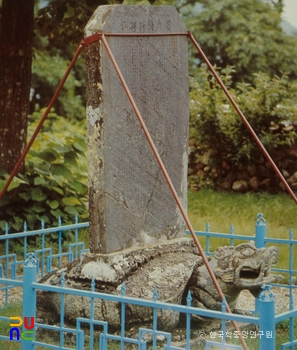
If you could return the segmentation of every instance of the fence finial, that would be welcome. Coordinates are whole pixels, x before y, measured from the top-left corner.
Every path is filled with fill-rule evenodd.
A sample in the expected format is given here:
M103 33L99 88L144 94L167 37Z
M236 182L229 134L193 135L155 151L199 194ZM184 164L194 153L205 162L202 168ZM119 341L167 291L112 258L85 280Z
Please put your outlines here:
M256 224L258 224L256 225L266 224L266 220L264 219L264 215L262 213L258 213L257 216Z
M34 257L34 253L27 253L26 256L26 260L24 262L24 266L31 266L36 267L37 265L37 261Z
M122 283L121 290L121 295L124 296L126 295L126 288L125 283Z
M264 284L261 286L262 290L259 294L259 299L266 301L275 300L275 296L273 292L271 290L271 285Z
M65 283L65 279L64 272L63 270L61 277L60 282L61 280L61 287L64 287Z
M266 240L265 242L266 234L266 221L262 213L258 213L257 215L256 226L256 238L255 242L256 248L264 248L266 245Z
M222 312L226 312L226 308L227 304L226 298L224 297L221 304L222 308Z
M188 294L186 300L187 302L187 306L191 306L192 299L191 292L189 289Z
M260 317L259 320L259 329L262 335L266 335L260 337L259 341L260 349L276 349L275 336L275 296L271 290L271 285L264 284L261 286L262 290L259 295L259 307L258 309Z

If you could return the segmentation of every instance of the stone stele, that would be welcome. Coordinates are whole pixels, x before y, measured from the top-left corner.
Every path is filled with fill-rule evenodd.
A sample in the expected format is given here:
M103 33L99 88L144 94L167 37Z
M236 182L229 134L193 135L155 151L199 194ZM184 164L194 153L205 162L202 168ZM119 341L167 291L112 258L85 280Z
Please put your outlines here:
M181 215L133 110L127 96L105 49L103 43L99 41L88 46L86 56L87 114L88 137L89 181L90 245L93 253L107 253L164 241L183 236L185 232L185 226ZM186 35L171 35L169 36L132 36L124 37L108 36L107 41L129 88L184 207L187 205L187 160L189 108L188 103L188 44ZM85 37L98 32L109 33L186 33L187 29L181 20L176 9L170 6L144 6L109 5L98 7L85 28Z

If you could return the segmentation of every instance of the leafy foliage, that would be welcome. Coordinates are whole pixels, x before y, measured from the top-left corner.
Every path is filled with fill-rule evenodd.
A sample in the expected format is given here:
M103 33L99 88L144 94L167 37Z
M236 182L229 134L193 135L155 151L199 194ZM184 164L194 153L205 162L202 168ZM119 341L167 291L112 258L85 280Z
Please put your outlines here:
M118 4L122 3L124 0L78 0L50 0L47 6L39 10L36 20L36 29L44 36L48 36L52 40L67 42L78 44L83 37L83 30L87 22L95 10L99 5Z
M280 26L282 5L282 1L236 0L101 0L48 0L47 6L36 12L35 21L34 56L32 71L31 131L41 113L40 109L48 104L78 44L83 36L83 28L98 5L119 3L149 5L175 5L189 28L195 35L211 62L221 67L222 78L263 143L269 150L295 143L294 132L284 132L274 127L278 124L296 120L296 88L292 80L296 78L297 52L296 37L285 35ZM39 226L39 220L44 219L46 223L51 224L61 215L65 221L72 220L72 216L77 213L84 217L87 216L86 204L87 182L85 153L86 149L84 136L80 135L84 113L84 62L79 60L67 81L66 88L61 93L55 106L56 113L51 114L27 158L26 173L15 178L0 206L0 228L4 229L4 220L8 221L13 230L19 230L25 219L31 228ZM232 164L238 170L255 161L261 156L242 122L230 106L222 90L201 64L201 58L193 51L190 71L192 76L191 89L191 134L198 147L197 161L207 153L210 163L220 170L225 162ZM0 172L0 189L8 174ZM196 70L197 63L200 68Z
M190 94L191 102L191 135L197 144L199 153L196 160L198 163L207 154L209 158L208 163L216 169L216 173L221 174L224 163L230 164L235 172L245 168L251 164L256 164L262 156L260 151L243 122L229 103L224 93L214 78L202 67L199 71L198 78L192 81L192 90ZM270 78L264 73L254 74L254 86L246 83L238 84L236 89L230 89L232 95L255 132L268 151L279 149L284 146L291 146L296 142L296 136L294 131L285 131L277 126L281 124L285 125L297 121L297 108L295 103L297 88L297 84L290 83L288 76ZM221 69L221 77L227 87L232 85L232 68Z
M32 111L37 110L48 104L65 72L69 64L68 60L57 52L50 56L46 50L35 50L35 58L32 65L32 99L31 103L33 106L31 107ZM83 79L76 79L76 71L72 71L59 95L55 106L58 113L70 119L77 120L82 120L85 118L84 95L84 83ZM79 67L80 61L78 61L75 68Z
M82 125L67 124L64 119L55 113L51 112L44 126L43 132L40 133L27 157L25 174L20 174L14 179L0 205L0 229L4 230L6 221L14 231L20 231L25 221L30 229L39 228L41 219L45 224L52 225L61 217L65 223L73 222L74 215L78 215L82 218L87 218L87 179L86 146L85 134L81 134ZM32 133L42 113L34 113L28 131ZM0 187L3 186L8 175L1 171Z
M188 28L194 33L201 47L212 64L225 68L230 65L235 68L233 75L233 82L253 82L253 73L264 72L271 77L282 74L286 72L291 78L296 78L297 50L297 37L286 35L281 27L281 6L275 2L270 2L259 0L247 0L243 1L231 0L201 0L188 3L181 11ZM196 58L194 62L200 62L201 58L197 53L192 51L192 56Z

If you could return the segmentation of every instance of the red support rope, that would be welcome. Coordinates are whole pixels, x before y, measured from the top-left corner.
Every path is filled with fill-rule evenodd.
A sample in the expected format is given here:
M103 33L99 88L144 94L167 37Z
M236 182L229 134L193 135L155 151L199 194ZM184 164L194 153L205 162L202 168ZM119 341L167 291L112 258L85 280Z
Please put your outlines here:
M149 143L162 172L167 183L177 204L194 241L213 282L222 302L225 298L220 286L217 281L215 274L212 270L207 258L193 228L185 210L184 209L182 204L172 182L161 158L156 148L148 130L141 115L139 110L129 89L118 65L107 42L104 34L102 33L101 39L113 65L117 73L125 91L140 124ZM235 321L231 321L236 331L238 331L242 345L245 350L248 350L248 348L237 324ZM232 313L232 312L226 300L226 308L227 312Z
M36 129L14 169L7 181L0 194L0 201L19 169L34 141L49 113L56 99L76 61L83 47L93 43L101 39L119 77L140 124L151 147L157 161L168 185L178 206L188 228L196 245L221 299L224 300L224 295L219 285L203 250L180 200L159 154L149 133L127 85L107 42L105 36L160 36L187 35L191 40L212 73L216 79L252 136L263 153L270 163L292 198L297 205L297 198L278 168L263 145L258 137L234 100L213 67L200 47L191 32L185 33L119 33L115 34L111 33L102 34L96 33L82 40L54 95ZM249 350L235 321L231 321L234 327L239 332L241 343L245 350ZM227 303L226 310L231 314L231 310Z
M25 158L37 136L49 113L66 80L72 69L80 53L84 46L83 41L79 46L70 64L67 69L56 90L50 102L37 126L26 147L18 161L14 169L10 175L6 183L0 193L0 201L17 173Z
M170 32L164 33L160 32L154 33L107 33L109 32L103 34L107 37L109 36L116 37L147 37L170 36L188 36L188 32Z
M250 133L262 152L269 162L294 201L297 205L297 198L284 177L265 148L257 135L245 117L226 87L202 50L191 32L188 32L189 37L198 51L201 56L208 67L226 95L230 102L233 106L247 128Z

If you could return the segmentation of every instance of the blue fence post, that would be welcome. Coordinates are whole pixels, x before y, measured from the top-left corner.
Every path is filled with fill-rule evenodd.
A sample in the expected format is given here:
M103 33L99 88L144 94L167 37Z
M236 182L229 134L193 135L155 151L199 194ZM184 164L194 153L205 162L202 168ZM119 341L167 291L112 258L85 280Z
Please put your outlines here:
M36 290L32 287L32 283L36 282L37 274L37 262L35 258L33 253L28 253L27 258L24 263L23 282L23 294L22 317L23 323L21 336L22 342L22 350L32 350L34 347L33 340L34 342L36 334L35 330L36 310Z
M270 291L271 285L263 285L262 288L263 289L259 296L259 338L260 350L275 349L276 342L275 337L276 336L275 331L275 298L274 294Z
M265 240L266 236L266 221L263 216L263 214L259 213L258 215L257 213L256 228L256 238L255 242L256 248L262 248L266 246Z
M191 332L191 315L188 311L186 314L186 350L190 350ZM191 308L192 299L190 289L188 292L187 300L186 298L187 303L187 307Z
M122 300L121 305L121 344L120 349L123 350L125 349L125 344L123 340L125 336L125 331L126 313L126 305ZM123 283L121 289L121 294L122 296L126 296L126 288L125 283Z
M265 241L266 235L266 221L264 218L262 213L258 213L257 216L256 224L255 239L255 244L256 248L264 248L266 245ZM255 298L255 313L258 313L259 311L259 298Z

